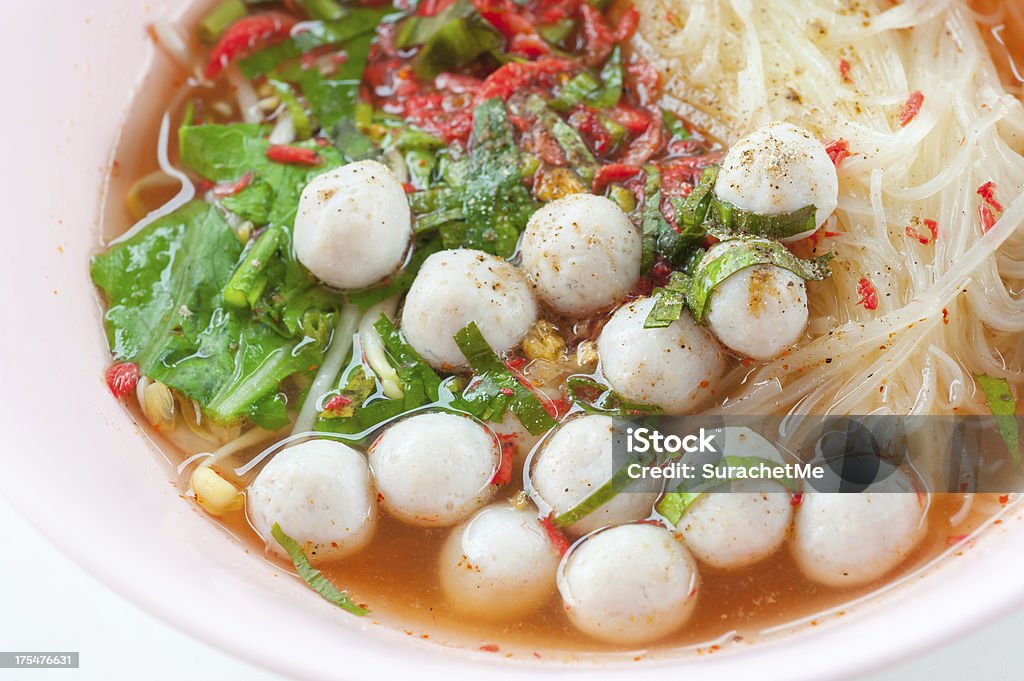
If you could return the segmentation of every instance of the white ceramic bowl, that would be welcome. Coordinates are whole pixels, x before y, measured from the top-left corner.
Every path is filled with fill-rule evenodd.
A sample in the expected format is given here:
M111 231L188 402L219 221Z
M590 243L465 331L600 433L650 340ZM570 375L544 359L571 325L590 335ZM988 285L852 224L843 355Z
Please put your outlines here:
M0 7L0 19L12 29L1 43L8 99L3 115L3 240L0 256L0 489L30 521L92 574L144 608L189 633L238 656L292 676L321 679L410 676L461 679L479 676L538 678L566 671L564 663L506 660L502 654L458 650L416 640L387 627L350 617L324 602L295 579L276 570L182 500L171 468L105 388L102 374L109 361L86 263L98 240L100 199L115 143L141 77L153 69L155 56L144 26L158 17L175 17L185 0L151 0L147 3L112 0L34 2L10 0ZM684 677L797 680L847 677L938 645L1024 601L1024 576L1012 556L1024 555L1024 528L1019 513L1009 513L960 556L943 561L928 574L830 619L769 641L711 655L630 661L597 657L573 664L599 678L664 679L668 663Z

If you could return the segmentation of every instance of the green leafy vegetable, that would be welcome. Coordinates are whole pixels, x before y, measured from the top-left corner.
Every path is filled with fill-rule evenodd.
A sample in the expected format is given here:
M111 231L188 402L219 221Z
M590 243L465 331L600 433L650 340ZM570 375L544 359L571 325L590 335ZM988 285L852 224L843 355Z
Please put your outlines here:
M402 49L424 44L435 34L446 25L455 20L472 16L476 11L470 0L456 0L434 16L426 16L412 15L402 20L398 25L394 41L397 48Z
M1007 445L1010 456L1014 466L1019 469L1021 464L1020 447L1020 426L1016 414L1016 402L1009 384L1005 379L992 377L984 374L974 376L976 381L983 392L990 410L996 419L1001 436Z
M275 522L271 531L274 538L278 543L288 554L298 574L309 586L326 600L354 615L363 616L371 612L352 601L348 594L338 589L318 570L312 566L299 544L282 530L279 524Z
M567 387L574 404L579 405L586 413L625 417L662 414L663 410L657 406L629 401L608 386L601 383L592 378L584 376L571 376L567 382Z
M428 39L414 58L412 64L414 74L423 81L435 78L440 73L461 68L469 64L482 55L499 49L503 42L501 36L484 20L475 14L469 17L455 19L443 26Z
M704 322L712 293L716 287L730 276L743 269L758 265L771 265L788 270L806 280L823 280L832 274L828 264L831 254L808 260L800 259L779 243L763 239L750 240L730 242L716 257L710 260L706 257L693 274L686 298L694 318L699 324Z
M469 163L469 170L463 193L463 208L466 221L463 229L441 234L446 248L465 247L478 249L507 258L513 254L519 235L533 212L534 204L529 192L522 184L520 156L504 104L500 98L493 98L477 106L473 115L472 150Z
M652 164L644 167L646 179L645 185L644 200L640 215L642 242L641 271L645 274L649 273L653 267L659 236L667 231L671 231L671 226L667 221L661 211L661 194L660 190L661 176L660 170Z
M363 72L367 63L370 47L373 37L373 33L366 33L353 38L346 43L347 60L339 66L336 72L328 76L322 75L318 69L300 70L295 79L301 87L322 128L326 130L333 130L341 120L352 118L359 98L359 90Z
M305 53L321 47L330 46L339 46L358 37L374 34L377 26L384 16L395 11L390 5L374 7L357 7L345 10L345 14L336 20L303 22L304 30L288 39L262 49L249 56L238 61L238 65L245 78L254 79L280 68L287 63ZM291 76L296 76L297 69L292 71Z
M455 341L479 379L464 390L461 399L466 410L479 417L494 421L500 421L506 410L510 409L524 427L533 435L539 435L556 426L557 422L547 411L537 395L522 384L489 345L474 321L455 334Z
M655 303L644 323L644 328L664 328L670 326L672 322L680 318L686 303L686 294L690 285L690 277L679 271L672 273L666 286L655 291Z
M221 204L226 208L245 220L249 220L258 225L264 225L268 223L274 198L274 191L270 184L260 178L252 181L244 188L235 194L227 196L221 199Z
M94 282L102 289L109 303L105 321L112 352L118 360L136 362L143 375L164 383L202 405L205 415L217 422L233 422L245 416L269 430L283 427L289 420L280 391L281 382L295 374L306 373L321 362L338 304L328 292L295 277L293 265L277 259L272 288L280 298L256 315L228 306L223 294L242 255L242 246L215 206L194 201L147 226L144 230L93 259L91 271Z

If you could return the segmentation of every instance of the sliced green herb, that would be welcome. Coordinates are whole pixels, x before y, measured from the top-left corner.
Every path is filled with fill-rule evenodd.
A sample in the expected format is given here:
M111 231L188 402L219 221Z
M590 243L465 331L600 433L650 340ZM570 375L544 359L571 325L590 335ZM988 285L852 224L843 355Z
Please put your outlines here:
M758 265L771 265L788 270L806 280L823 280L832 274L828 264L831 254L808 260L800 259L779 243L763 239L752 239L744 241L728 242L732 244L724 249L711 261L706 257L693 274L686 298L694 318L699 323L703 323L710 303L711 295L716 287L730 276L746 268Z
M1005 379L992 377L984 374L975 375L976 381L983 392L990 410L996 419L1001 436L1007 445L1010 456L1015 468L1020 468L1021 461L1020 448L1020 426L1016 413L1016 402L1009 384Z
M623 83L623 72L620 47L616 45L603 67L600 75L602 84L600 90L588 94L589 103L596 108L608 109L617 105L622 95Z
M644 324L644 328L664 328L670 326L672 322L680 318L686 305L686 294L690 285L690 277L679 271L671 273L669 281L664 288L659 288L654 292L655 302Z
M662 414L663 410L657 406L635 402L628 400L609 387L592 378L584 376L571 376L567 382L567 387L573 402L588 413L624 417L630 417Z
M520 155L502 99L495 98L482 103L474 110L470 160L463 195L463 208L466 219L465 228L460 231L453 230L445 242L446 249L461 246L482 250L507 258L513 254L519 237L534 209L534 204L529 191L522 183Z
M473 371L481 378L462 393L462 399L469 412L475 415L486 415L487 420L500 421L506 409L510 409L523 426L533 435L539 435L556 426L557 422L547 411L539 398L516 378L486 341L474 321L456 333L454 338Z
M727 483L745 478L735 477L731 478L710 478L698 482L688 489L666 493L659 502L656 507L657 512L665 518L671 525L676 525L702 494ZM763 464L774 467L781 465L778 461L755 456L726 456L716 463L716 468L744 468L748 470L758 468ZM790 478L771 478L793 492L800 490L798 482Z
M279 524L275 522L271 530L274 538L278 543L288 554L299 576L316 592L329 602L356 616L364 616L371 611L353 602L348 594L338 589L318 570L312 566L299 544L282 530Z

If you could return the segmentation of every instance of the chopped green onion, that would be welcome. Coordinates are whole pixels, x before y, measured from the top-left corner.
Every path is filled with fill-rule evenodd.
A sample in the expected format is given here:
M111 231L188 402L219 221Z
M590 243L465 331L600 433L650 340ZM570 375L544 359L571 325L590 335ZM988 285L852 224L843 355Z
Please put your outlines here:
M623 86L623 73L620 47L616 46L603 67L601 73L602 88L598 91L588 95L591 105L597 108L607 109L616 106L621 98Z
M268 264L274 256L285 235L280 227L269 227L253 242L230 278L223 292L224 299L227 304L238 309L254 307L265 289L268 282L264 272Z
M299 544L282 530L279 524L275 522L271 531L274 538L288 554L298 574L309 586L326 600L354 615L363 616L371 611L353 602L345 592L339 590L324 577L322 573L311 565L308 558L302 550Z
M228 27L236 21L246 15L247 10L243 0L222 0L199 22L198 29L199 40L204 44L213 44Z
M672 138L682 140L689 139L692 135L680 118L670 111L663 109L662 111L663 121Z
M297 138L301 140L308 138L312 135L312 128L310 120L305 110L287 83L271 79L267 81L273 88L285 106L293 122Z
M828 262L831 258L831 254L810 260L799 259L781 244L764 239L752 239L735 243L731 247L725 248L716 258L701 263L693 274L686 298L694 318L699 324L704 322L710 302L711 295L715 288L729 277L743 269L758 265L771 265L788 270L806 280L821 280L827 278L831 273Z
M613 184L608 186L608 197L614 202L626 213L632 212L636 207L637 203L635 194L621 185Z
M484 413L492 420L500 420L506 408L510 409L524 427L533 435L539 435L555 427L558 423L547 411L539 398L516 378L486 341L475 322L472 322L455 334L454 339L471 367L482 378L478 387L471 386L463 392L462 399L470 408L470 413Z
M553 45L559 45L568 38L575 28L576 24L574 20L566 18L549 24L545 24L538 27L538 32L544 40Z
M1014 467L1019 469L1021 464L1019 423L1016 414L1016 402L1009 384L1005 379L992 377L984 374L974 376L976 381L983 392L990 410L996 419L1001 436L1007 445Z
M549 106L557 111L564 112L580 104L590 95L600 90L601 86L595 78L588 72L582 71L567 82L561 89L558 96L549 101Z

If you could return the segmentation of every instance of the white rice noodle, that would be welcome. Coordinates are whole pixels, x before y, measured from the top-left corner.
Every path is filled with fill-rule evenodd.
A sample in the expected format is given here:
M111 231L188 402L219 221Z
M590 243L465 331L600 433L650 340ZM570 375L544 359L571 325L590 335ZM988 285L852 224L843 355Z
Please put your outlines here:
M724 389L732 396L720 409L741 413L844 414L966 414L987 412L983 398L975 393L973 375L983 373L1008 379L1020 392L1024 362L1024 106L1006 91L971 11L962 0L909 0L896 4L858 0L781 0L767 4L742 0L636 0L642 19L634 45L665 74L665 104L688 116L728 144L770 120L786 120L809 129L825 142L845 138L853 155L839 166L840 194L834 238L823 238L818 252L834 251L832 279L809 285L810 340ZM991 180L1005 210L987 234L980 228L978 187ZM924 94L922 110L907 126L900 126L899 111L914 90ZM879 301L876 311L859 304L858 282L868 278L877 289ZM908 225L930 238L924 219L938 222L938 238L925 245L906 235ZM849 62L851 83L840 77L839 62Z

